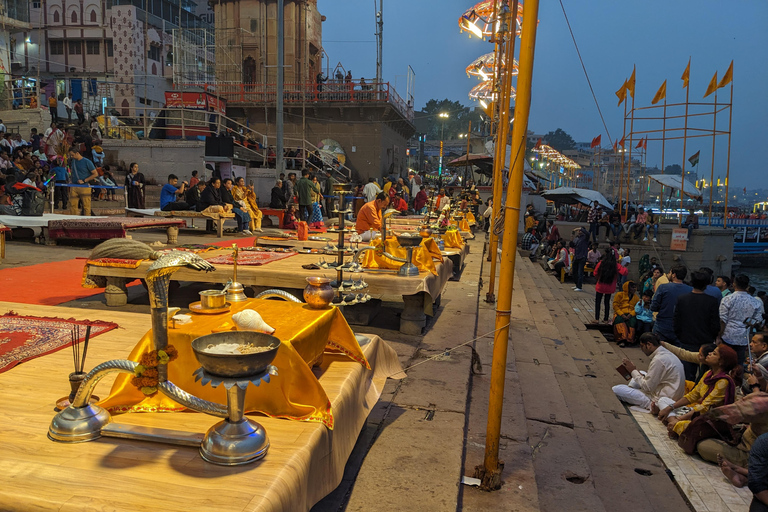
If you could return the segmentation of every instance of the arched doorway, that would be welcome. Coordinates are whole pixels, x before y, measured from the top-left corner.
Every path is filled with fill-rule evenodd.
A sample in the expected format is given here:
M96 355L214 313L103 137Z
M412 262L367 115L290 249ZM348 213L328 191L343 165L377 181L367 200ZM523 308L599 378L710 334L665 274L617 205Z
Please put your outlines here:
M122 110L122 115L125 116L129 116L130 114L130 110L129 112L130 105L127 99L124 99L121 104Z
M243 72L242 80L247 90L251 90L254 83L256 83L256 61L252 56L248 56L243 62L243 67L242 74Z

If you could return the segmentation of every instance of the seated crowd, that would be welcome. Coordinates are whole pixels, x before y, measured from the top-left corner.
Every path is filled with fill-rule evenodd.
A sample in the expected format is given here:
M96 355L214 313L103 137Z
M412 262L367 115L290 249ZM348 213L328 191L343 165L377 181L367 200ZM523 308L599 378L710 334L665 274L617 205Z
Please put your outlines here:
M595 323L612 324L615 342L620 346L637 345L649 360L648 370L642 372L626 357L619 370L629 382L612 387L620 401L647 410L665 425L669 434L689 454L697 453L705 460L718 464L725 475L737 487L749 486L754 495L751 511L768 511L768 330L764 330L766 293L755 291L746 275L716 276L708 267L691 271L683 265L675 265L665 273L656 258L642 257L639 262L639 280L629 279L630 249L622 249L618 241L613 241L601 252L597 243L590 244L593 232L582 227L573 230L569 241L564 240L553 221L536 222L530 205L526 215L526 231L521 240L522 248L530 251L531 260L544 259L548 271L560 277L562 272L572 275L576 285L574 290L581 292L585 273L592 273L595 279Z

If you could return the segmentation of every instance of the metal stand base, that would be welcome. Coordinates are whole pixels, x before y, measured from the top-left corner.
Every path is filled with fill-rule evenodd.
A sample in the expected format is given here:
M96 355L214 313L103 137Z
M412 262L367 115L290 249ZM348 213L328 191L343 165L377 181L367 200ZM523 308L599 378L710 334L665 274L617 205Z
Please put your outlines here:
M200 454L203 459L211 463L221 465L237 465L246 464L263 458L266 454L269 447L269 442L266 432L260 424L247 418L233 423L228 420L224 420L211 427L207 432L200 447Z
M407 247L407 262L400 267L398 271L398 275L403 276L419 276L419 268L412 264L412 259L413 247Z
M95 405L88 405L80 408L68 407L57 414L54 418L49 428L48 437L53 441L73 443L85 442L100 438L102 428L111 422L111 415L104 409Z

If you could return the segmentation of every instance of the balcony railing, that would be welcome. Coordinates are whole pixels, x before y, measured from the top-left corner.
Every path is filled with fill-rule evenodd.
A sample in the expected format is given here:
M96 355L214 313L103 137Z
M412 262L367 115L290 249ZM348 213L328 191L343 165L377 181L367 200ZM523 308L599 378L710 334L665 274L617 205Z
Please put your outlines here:
M11 19L26 23L30 23L29 8L29 0L0 0L0 16L4 16Z
M398 112L409 121L413 121L413 106L403 100L389 83L366 83L361 80L351 81L329 81L319 84L313 82L291 83L284 84L283 100L285 104L317 103L348 104L364 104L387 103L393 105ZM274 104L277 99L277 84L235 83L220 82L215 84L176 84L175 89L196 88L203 88L205 91L223 98L230 104Z

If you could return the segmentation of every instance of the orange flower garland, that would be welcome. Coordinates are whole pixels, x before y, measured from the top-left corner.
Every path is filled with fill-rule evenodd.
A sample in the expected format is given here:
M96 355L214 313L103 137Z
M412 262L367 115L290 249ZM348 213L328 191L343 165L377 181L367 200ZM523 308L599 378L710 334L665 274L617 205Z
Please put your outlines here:
M135 386L144 394L148 396L152 396L157 392L158 380L158 373L157 366L160 364L166 364L174 360L178 357L178 352L173 345L168 345L165 350L156 350L148 352L142 355L138 364L134 370L134 377L130 382Z

